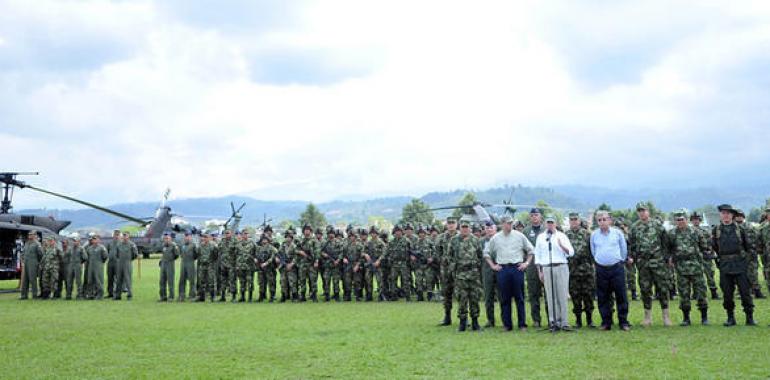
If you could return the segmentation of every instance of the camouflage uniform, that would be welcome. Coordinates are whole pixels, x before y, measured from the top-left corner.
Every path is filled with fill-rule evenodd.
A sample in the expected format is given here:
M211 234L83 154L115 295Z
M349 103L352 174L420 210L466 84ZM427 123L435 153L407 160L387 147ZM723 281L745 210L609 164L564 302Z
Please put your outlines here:
M117 245L119 242L119 238L115 238L113 234L113 237L106 247L108 251L107 270L107 289L108 297L110 298L114 297L115 283L116 276L117 270Z
M219 242L218 259L219 283L217 291L220 296L220 302L225 301L226 293L229 291L233 300L237 291L236 282L236 268L235 263L237 255L237 248L239 244L237 240L233 237L228 238L226 237Z
M639 271L639 282L644 310L651 310L652 304L653 284L659 293L659 299L662 309L667 310L669 298L669 268L667 264L669 256L668 247L668 239L665 230L661 224L651 219L646 222L639 220L631 226L629 234L629 254L636 263Z
M454 264L455 293L457 298L458 306L458 317L460 321L460 331L464 330L469 309L473 325L473 330L478 330L478 319L480 312L479 307L481 284L481 271L482 249L479 239L470 234L465 237L458 235L453 238L450 243L450 254L453 258Z
M412 263L414 271L414 278L418 301L423 301L425 292L428 291L427 279L429 276L430 269L427 262L427 258L432 256L434 248L431 240L425 236L421 236L414 241L413 250L415 260ZM424 233L419 234L424 235Z
M407 263L409 253L411 249L411 245L408 239L404 236L396 237L388 244L385 256L390 266L390 275L389 281L390 288L388 292L393 299L398 299L402 291L407 301L411 300L410 292L411 286L411 274ZM397 285L400 277L400 289Z
M714 299L718 299L716 292L717 287L715 280L715 273L714 256L710 245L708 245L706 250L702 252L704 257L702 265L705 279ZM694 227L699 234L707 241L711 241L711 233L709 229L702 226Z
M282 293L281 298L281 302L285 302L287 300L298 300L297 281L297 269L296 264L298 257L296 251L296 247L293 240L284 240L278 252L279 260L282 262L279 267L281 289Z
M332 282L333 272L339 268L334 262L339 255L335 248L336 242L333 229L327 233L327 237L320 242L321 263L320 264L321 270L322 286L325 300L328 301L332 298L331 291L332 285L334 286L334 293L339 295L339 282L332 284Z
M180 270L179 287L178 291L179 301L185 301L185 287L189 282L188 297L194 299L197 292L196 281L196 261L199 257L199 253L198 246L192 241L182 243L180 250L181 261Z
M586 316L586 325L592 326L592 312L594 308L594 296L596 293L596 281L593 255L590 248L590 240L591 234L588 230L578 226L577 228L570 228L565 233L569 239L574 249L575 255L570 258L568 263L569 271L569 291L573 306L573 312L575 315L578 328L582 325L582 320L581 313L585 312Z
M540 306L540 301L544 294L544 290L542 282L541 283L536 265L531 265L526 269L527 297L530 307L531 317L536 327L541 325ZM542 224L537 226L528 225L522 232L530 241L533 246L536 246L537 237L547 229Z
M306 289L309 288L310 292L310 298L315 301L317 298L317 281L312 280L317 278L317 269L314 264L318 263L319 251L318 242L315 237L311 236L302 238L297 246L297 250L304 252L307 256L298 255L298 274L299 284L298 289L300 301L306 301Z
M249 239L243 239L238 243L237 250L237 255L235 265L239 285L240 295L238 302L245 302L246 291L248 291L248 300L252 301L254 284L253 275L256 268L255 259L256 261L257 247L255 242Z
M499 288L497 282L497 273L484 261L482 261L482 277L484 296L485 310L488 322L486 327L493 327L495 324L495 314L494 309L495 301L500 299ZM482 246L485 250L487 244L491 238L490 236L484 236L481 240ZM490 258L493 263L496 263L497 252L493 251L490 255Z
M83 273L82 268L87 259L87 255L84 248L80 245L70 244L67 249L64 256L65 270L66 299L71 299L74 285L76 285L77 294L76 299L82 299L85 295L82 282Z
M441 281L441 287L443 299L443 304L446 318L450 315L452 307L452 300L454 296L454 258L450 255L449 248L450 242L453 237L457 235L457 231L450 231L448 230L439 235L437 244L436 245L437 255L440 261Z
M372 263L377 262L380 258L384 256L387 247L385 243L376 236L376 231L367 243L366 247L366 251L372 261L365 266L365 285L367 296L367 300L371 300L374 293L374 282L376 278L377 288L378 300L384 300L385 298L383 284L383 277L381 268L375 267Z
M430 253L426 258L428 262L426 273L426 279L425 279L427 291L427 297L429 301L433 300L436 294L441 291L440 281L441 277L440 260L437 249L438 235L429 237L433 248Z
M351 301L351 295L354 295L357 301L361 301L362 289L363 284L361 258L362 260L363 245L356 240L356 236L353 232L349 232L348 239L346 240L342 257L347 260L348 264L343 263L343 285L344 295L343 299L346 301Z
M420 265L415 257L415 261L412 260L412 254L417 244L418 238L414 233L413 227L407 223L404 233L404 237L409 241L410 245L410 254L408 255L406 264L410 272L410 279L412 279L412 283L410 289L404 289L404 291L408 291L410 295L417 292L417 288L422 280L421 278L418 278L418 271L420 276L423 274L420 270Z
M747 273L750 285L755 297L760 298L764 298L760 291L759 277L758 273L759 267L758 233L757 230L746 223L739 223L736 221L740 227L742 227L746 233L746 237L749 248L748 254Z
M46 244L43 249L43 253L40 266L41 270L41 298L46 299L50 298L56 290L60 268L60 264L63 259L61 249L57 247L55 241L50 245Z
M162 255L159 264L160 268L159 291L160 301L166 301L174 299L175 260L179 257L180 251L178 246L175 242L171 241L167 243L165 241L161 248Z
M37 241L28 240L24 246L22 257L24 267L24 271L21 283L21 299L27 299L29 290L31 286L32 298L38 298L39 294L38 286L39 270L40 269L39 265L43 255L43 249L41 244Z
M268 291L269 293L269 302L274 302L276 291L276 269L275 260L278 250L268 241L263 240L263 244L258 247L257 256L259 292L258 302L268 299Z
M90 299L103 299L103 294L104 268L104 264L107 260L108 254L106 247L101 244L93 244L89 243L85 248L87 255L87 275L88 277L86 291L86 297Z
M198 301L204 301L206 294L209 294L211 303L214 301L216 278L217 278L216 265L218 257L218 248L217 244L211 241L200 243L197 271L198 287Z
M116 259L117 263L116 272L116 282L115 286L114 299L119 300L123 291L126 290L128 299L132 298L132 278L131 264L138 256L138 250L135 244L130 241L120 241L116 247Z
M671 254L676 270L680 300L680 308L683 312L685 322L689 325L689 315L691 308L691 299L697 299L698 309L705 314L708 307L706 286L702 267L704 251L708 250L708 242L703 234L690 227L682 229L677 227L668 232L668 237Z
M762 225L759 231L759 240L757 250L761 256L763 268L763 275L765 280L768 287L768 291L770 294L770 224L766 220Z

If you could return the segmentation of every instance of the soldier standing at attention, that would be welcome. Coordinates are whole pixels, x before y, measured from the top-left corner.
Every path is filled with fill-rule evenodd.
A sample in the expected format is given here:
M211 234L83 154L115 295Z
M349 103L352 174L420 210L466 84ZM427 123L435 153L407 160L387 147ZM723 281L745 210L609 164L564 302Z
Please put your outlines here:
M533 322L533 326L537 328L541 327L540 306L540 300L543 294L543 285L539 278L537 267L533 265L527 268L526 277L527 296L530 306L530 311ZM530 221L530 225L524 228L522 232L534 247L536 245L537 237L546 230L542 223L542 211L538 208L532 208L529 215Z
M458 303L458 313L459 323L458 332L466 331L468 313L470 310L471 322L471 330L476 331L480 330L478 319L480 313L479 306L481 283L481 271L482 249L480 241L470 233L469 221L462 221L460 225L460 235L454 237L450 243L450 255L454 258L455 268L454 278L455 282L455 291Z
M314 236L312 226L308 224L303 226L303 236L297 246L297 252L299 256L298 274L299 280L298 292L299 290L299 302L306 302L306 289L309 288L311 301L317 302L317 272L319 265L319 249L318 242Z
M427 291L427 300L430 301L437 300L441 297L437 295L441 290L440 279L441 275L440 268L440 257L438 256L437 245L439 233L437 228L434 226L430 226L430 238L433 249L430 255L426 257L427 263L426 277Z
M446 222L446 231L439 235L436 247L438 256L440 261L441 279L441 283L444 311L444 318L439 326L447 326L451 325L451 318L452 300L454 296L454 260L449 251L449 247L450 241L454 238L457 233L457 220L453 217L447 217Z
M701 314L701 321L704 326L708 324L707 312L708 306L705 281L702 268L703 252L708 251L708 242L705 237L693 227L688 226L686 212L681 210L674 213L676 227L668 232L669 245L671 250L671 257L668 264L676 269L677 285L680 294L680 308L683 314L683 320L680 326L690 326L691 299L697 299L699 309Z
M484 327L495 327L495 314L494 309L495 299L500 299L499 294L499 290L497 284L497 273L488 265L482 265L482 277L484 293L485 311L486 311L487 323ZM497 232L496 224L488 221L485 226L485 235L481 241L485 252L488 243ZM492 263L496 264L496 252L490 252L490 259Z
M216 277L217 273L215 269L215 263L217 262L218 250L216 243L212 242L209 234L204 233L201 237L201 243L199 247L199 254L197 271L198 287L198 302L205 302L205 297L208 293L210 297L210 302L214 302Z
M365 254L365 258L367 262L365 277L366 299L367 301L371 301L373 297L374 285L376 279L377 285L378 301L383 301L385 298L383 288L383 279L382 272L373 264L384 255L386 246L380 239L378 229L373 225L369 231L370 239L367 243Z
M705 251L703 253L703 269L705 278L711 293L712 299L716 300L720 299L716 289L715 275L714 260L716 257L713 253L710 243ZM701 226L702 220L702 215L694 211L690 216L690 220L694 229L702 235L709 243L711 240L711 233L709 229Z
M296 247L294 243L294 235L293 228L288 228L284 234L284 240L279 251L279 260L283 261L279 269L281 276L280 282L281 282L282 295L280 300L283 304L286 300L298 301L297 284L297 270L296 265L297 259Z
M174 299L175 260L179 257L179 249L176 243L172 241L172 237L168 234L164 234L163 239L163 243L161 249L162 255L159 263L160 269L160 278L159 283L160 291L159 293L160 297L159 302L166 302Z
M184 302L186 297L186 285L189 284L189 298L194 299L197 292L196 281L196 266L195 262L199 256L199 252L198 247L192 239L192 236L189 232L185 232L184 241L180 249L181 262L180 269L180 274L178 292L178 302Z
M749 250L747 252L748 256L747 275L755 298L759 299L763 299L766 297L762 294L759 282L758 270L759 262L757 245L758 241L758 235L756 230L747 223L745 223L745 214L741 209L737 209L736 212L735 223L744 229L746 233L747 242L749 246Z
M55 239L51 236L45 238L44 242L43 253L41 261L41 299L47 299L51 298L56 290L58 279L60 263L62 260L62 255L61 251L57 246Z
M331 299L331 294L330 290L332 273L334 267L333 258L337 254L333 251L334 231L333 226L327 224L326 233L326 238L322 237L319 239L320 255L320 268L322 284L322 288L324 293L324 301L328 303Z
M100 239L96 234L90 237L88 246L86 247L86 251L88 259L87 264L88 288L86 294L88 299L95 299L100 300L103 298L104 264L107 260L108 254L106 247L100 243Z
M379 267L383 259L387 260L390 266L390 288L389 293L393 300L397 300L399 292L397 285L400 277L400 285L407 302L412 301L409 290L411 287L411 274L407 262L410 249L411 251L410 243L402 234L402 228L398 225L393 228L394 239L388 244L385 256L376 262L374 266Z
M39 296L38 288L39 264L42 259L43 253L43 249L41 245L38 241L38 235L34 232L30 231L28 234L28 239L23 248L22 263L24 267L21 288L21 293L20 300L27 300L30 288L32 292L32 298L36 300Z
M237 248L237 255L235 263L235 267L239 283L240 297L237 302L245 302L246 291L248 291L248 302L252 301L254 281L253 276L256 266L256 260L257 248L255 243L249 238L249 234L247 230L241 231L239 244ZM232 302L235 302L234 297Z
M64 254L67 250L69 241L66 239L61 242L59 266L57 270L56 282L53 287L53 299L61 299L61 294L64 289L66 274L66 264L64 258Z
M759 233L759 238L758 251L761 256L763 268L763 274L767 284L769 294L770 292L770 207L765 209L765 219L761 225Z
M412 263L414 271L414 279L418 302L424 301L424 295L427 287L426 282L428 275L429 268L427 262L427 257L432 256L433 246L432 241L427 236L427 232L421 225L418 229L418 236L414 243L413 248Z
M664 325L669 327L671 323L669 312L669 277L667 264L669 260L668 239L665 229L661 224L651 218L647 204L642 201L636 205L639 220L631 226L629 236L629 254L637 265L639 273L639 282L644 310L644 318L642 325L647 327L651 325L652 291L653 285L659 292L659 300L661 305Z
M113 233L112 240L108 243L107 248L108 252L107 271L107 290L109 299L114 297L115 284L115 280L117 271L117 246L121 239L121 234L120 230L114 230Z
M138 257L138 250L135 244L131 241L128 233L124 233L116 248L116 258L117 262L116 275L116 286L114 300L120 300L124 288L126 291L128 300L132 300L132 274L131 267L132 261Z
M573 312L576 318L576 327L581 328L583 324L582 321L582 313L585 313L586 326L593 329L595 326L592 319L592 312L594 308L594 296L596 293L595 272L593 255L590 249L590 242L591 234L587 229L582 228L580 218L578 213L569 213L569 224L570 228L565 233L569 239L574 249L575 255L569 259L569 290L573 305Z
M274 262L277 254L277 250L271 243L269 235L263 234L260 238L260 243L257 256L258 257L259 289L258 303L268 299L270 303L274 302L276 290L276 275ZM269 300L267 297L269 291Z
M72 242L68 247L65 253L64 261L65 263L65 273L66 299L68 300L72 299L72 293L74 285L76 285L77 294L76 298L80 299L84 298L82 279L83 274L82 269L83 263L87 261L87 256L85 250L81 245L79 236L75 234L72 238Z
M756 326L753 316L754 307L751 292L751 287L747 275L748 254L750 247L745 230L734 222L734 218L737 212L733 207L727 204L723 204L717 207L720 212L720 224L713 227L712 235L712 247L718 258L720 277L720 285L723 295L723 306L727 313L727 320L723 325L727 327L736 325L734 313L735 305L734 300L735 288L738 287L743 309L746 315L746 326Z
M226 294L229 290L232 296L232 300L234 300L236 291L235 286L236 277L235 272L235 258L236 248L238 244L231 230L225 230L225 235L218 245L219 249L218 262L218 277L219 281L217 289L220 295L219 303L226 301Z
M362 301L362 274L361 259L363 250L363 246L357 239L356 233L354 229L348 230L348 238L345 247L343 258L344 276L343 281L345 292L344 301L351 301L351 294L355 297L356 301Z

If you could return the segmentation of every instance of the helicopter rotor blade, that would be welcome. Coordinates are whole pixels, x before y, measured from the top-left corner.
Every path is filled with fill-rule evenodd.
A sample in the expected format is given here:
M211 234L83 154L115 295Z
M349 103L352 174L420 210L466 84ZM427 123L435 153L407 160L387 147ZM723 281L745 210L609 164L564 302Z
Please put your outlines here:
M150 224L150 222L139 219L116 211L91 203L61 194L53 192L43 189L39 188L29 185L25 185L24 187L40 192L44 193L61 198L93 208L111 215L115 216L134 222L143 226Z

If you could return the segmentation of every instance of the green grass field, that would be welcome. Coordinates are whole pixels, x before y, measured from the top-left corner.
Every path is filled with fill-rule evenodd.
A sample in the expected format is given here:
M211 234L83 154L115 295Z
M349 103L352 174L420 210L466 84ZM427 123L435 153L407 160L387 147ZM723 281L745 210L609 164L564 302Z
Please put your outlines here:
M721 327L724 317L720 301L711 301L711 326L661 327L659 306L654 308L655 326L646 329L639 326L643 314L640 301L632 302L630 320L635 325L631 332L587 330L555 335L536 331L505 333L500 327L479 332L457 333L457 323L451 327L436 327L443 311L439 303L306 303L302 304L158 303L158 267L155 260L144 260L142 279L134 279L134 301L18 301L16 293L0 294L0 322L4 329L0 345L3 355L2 378L305 378L640 378L770 378L770 364L765 356L770 348L770 300L756 300L759 327ZM3 281L0 288L15 287L16 281ZM682 317L677 308L671 308L677 324ZM743 324L743 314L738 312L738 321Z

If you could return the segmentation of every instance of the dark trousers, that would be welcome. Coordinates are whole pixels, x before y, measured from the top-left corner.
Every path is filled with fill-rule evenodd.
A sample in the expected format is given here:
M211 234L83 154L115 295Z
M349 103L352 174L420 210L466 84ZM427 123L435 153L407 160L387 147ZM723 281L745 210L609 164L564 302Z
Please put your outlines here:
M511 298L515 299L516 305L518 327L526 327L526 319L524 301L524 281L525 273L519 270L514 266L504 266L502 270L497 273L497 281L499 289L501 314L503 326L512 330L512 317Z
M751 285L745 272L737 273L728 273L720 271L720 287L723 293L723 306L726 311L731 312L735 310L734 296L736 285L738 288L744 313L752 313L754 308L751 291Z
M618 312L618 319L620 327L629 325L627 318L629 307L626 291L626 278L623 264L620 263L609 267L596 265L596 285L598 305L602 321L601 324L605 327L610 327L613 321L612 310L612 295L615 298Z

